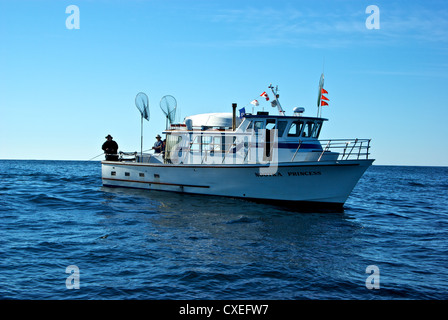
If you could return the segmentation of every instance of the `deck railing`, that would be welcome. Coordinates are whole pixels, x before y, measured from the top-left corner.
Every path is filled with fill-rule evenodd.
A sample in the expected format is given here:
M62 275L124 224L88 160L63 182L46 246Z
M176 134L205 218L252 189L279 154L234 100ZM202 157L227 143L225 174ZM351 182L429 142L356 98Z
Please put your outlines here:
M370 143L371 139L332 139L328 140L319 140L323 148L323 150L318 159L320 162L326 152L339 152L338 160L351 160L368 159L369 157Z
M308 160L298 160L299 154L302 150L302 140L299 140L299 144L290 161L322 161L335 160L339 161L346 160L352 160L369 159L370 151L370 143L371 139L331 139L327 140L318 140L322 147L322 151L313 151L318 153L317 157L306 158ZM231 151L238 148L238 146L243 146L241 142L238 143L232 142L231 143L221 144L206 144L209 150L203 149L199 152L201 159L202 157L201 163L207 162L208 157L218 156L220 160L219 163L225 163L230 158L234 158L237 154L241 155L239 160L243 163L247 163L253 144L254 143L245 143L245 148L241 149L235 153ZM266 154L265 143L263 142L257 144L259 148L257 157L250 160L258 159L256 161L260 161L264 162L274 160L272 157ZM190 143L190 147L185 150L187 153L191 152L193 143ZM213 147L219 147L218 151Z
M256 149L254 149L254 142L249 139L237 141L231 135L230 139L223 140L218 143L213 140L203 141L194 139L185 143L182 147L167 151L163 158L166 163L198 163L203 164L211 162L218 164L231 163L265 163L275 161L284 162L286 154L284 152L281 159L278 158L277 143L267 145L263 140L256 140ZM371 139L339 139L317 140L321 147L311 151L307 148L309 144L303 142L306 140L299 139L297 149L291 151L291 155L290 162L314 161L335 161L369 159L370 151L370 143ZM135 161L139 162L143 160L137 152L131 153L120 152L120 161ZM173 159L172 154L180 156Z

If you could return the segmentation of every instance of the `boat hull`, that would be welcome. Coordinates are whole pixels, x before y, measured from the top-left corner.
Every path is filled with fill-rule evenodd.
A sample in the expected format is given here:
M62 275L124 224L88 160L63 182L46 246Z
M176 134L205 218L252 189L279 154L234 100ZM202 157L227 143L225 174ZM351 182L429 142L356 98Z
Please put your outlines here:
M273 171L265 166L245 164L237 165L220 165L216 166L208 165L176 165L102 161L102 182L104 187L119 187L166 191L185 193L232 197L286 204L290 205L295 203L338 206L342 206L365 171L372 164L373 160L348 160L344 161L309 162L295 163L278 163Z

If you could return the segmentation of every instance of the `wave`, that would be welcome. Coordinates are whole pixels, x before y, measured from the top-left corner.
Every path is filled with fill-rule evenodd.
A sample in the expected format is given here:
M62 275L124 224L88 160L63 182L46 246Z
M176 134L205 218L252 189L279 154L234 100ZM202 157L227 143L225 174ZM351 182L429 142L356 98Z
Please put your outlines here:
M428 186L422 183L412 181L407 183L409 184L407 185L414 187L426 187Z
M39 194L31 196L28 199L30 202L38 204L44 204L46 205L56 203L64 203L67 201L66 200L61 198L61 197L49 195L44 193L39 193Z
M240 216L239 218L232 220L226 222L226 224L231 224L248 223L252 223L257 221L255 220L245 216Z

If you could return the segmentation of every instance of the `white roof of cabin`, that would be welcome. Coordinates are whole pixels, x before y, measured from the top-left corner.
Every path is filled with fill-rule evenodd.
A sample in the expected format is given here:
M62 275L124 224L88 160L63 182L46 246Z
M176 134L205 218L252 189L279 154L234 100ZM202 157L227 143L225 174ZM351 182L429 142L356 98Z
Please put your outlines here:
M191 119L193 127L205 126L212 127L232 127L232 113L205 113L203 114L199 114L186 117L185 120ZM241 121L237 115L236 120L237 127Z

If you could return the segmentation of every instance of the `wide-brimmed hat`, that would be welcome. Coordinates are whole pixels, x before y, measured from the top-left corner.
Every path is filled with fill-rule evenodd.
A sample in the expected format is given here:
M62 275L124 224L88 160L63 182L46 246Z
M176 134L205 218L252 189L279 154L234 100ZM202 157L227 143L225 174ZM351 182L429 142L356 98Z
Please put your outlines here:
M105 137L106 139L109 138L113 139L113 138L110 134Z
M160 138L162 137L158 134L157 133L156 138Z

